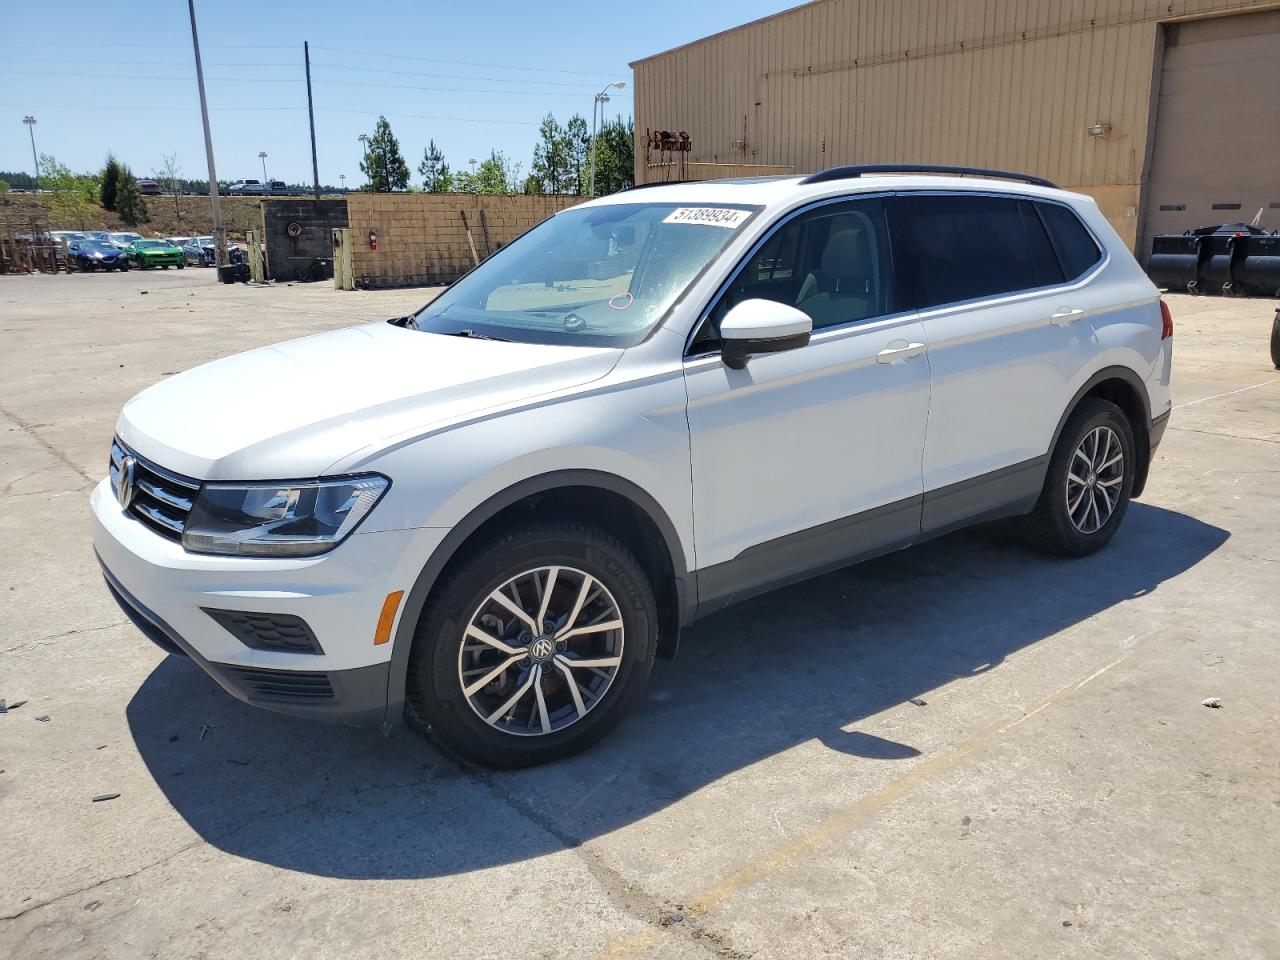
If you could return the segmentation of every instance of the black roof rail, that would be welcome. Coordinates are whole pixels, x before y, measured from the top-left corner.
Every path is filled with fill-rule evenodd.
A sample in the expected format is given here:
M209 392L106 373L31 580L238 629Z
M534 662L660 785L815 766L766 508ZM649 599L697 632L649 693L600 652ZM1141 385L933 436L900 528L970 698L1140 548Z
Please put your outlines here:
M639 184L634 184L619 192L624 192L653 187L690 183L698 181L674 180L668 180L664 181L650 181Z
M1049 188L1058 189L1057 185L1043 178L1027 174L982 168L941 165L917 164L861 164L834 167L810 175L801 180L801 184L815 184L876 174L897 173L943 174L1012 180Z

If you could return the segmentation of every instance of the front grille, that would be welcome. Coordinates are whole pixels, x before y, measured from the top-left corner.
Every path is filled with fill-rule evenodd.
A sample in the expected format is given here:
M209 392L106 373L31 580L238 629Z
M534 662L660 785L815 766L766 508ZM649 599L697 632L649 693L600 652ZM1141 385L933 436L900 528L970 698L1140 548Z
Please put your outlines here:
M334 691L327 674L322 672L279 670L249 667L228 667L227 672L231 678L240 685L250 700L279 703L306 703L334 699Z
M126 458L132 460L132 492L125 510L132 516L161 535L176 541L181 541L184 526L200 487L200 482L168 471L139 456L117 440L112 443L109 470L111 487L118 500Z
M243 611L209 608L202 608L205 612L245 645L254 649L296 653L323 654L321 646L306 622L298 616L286 614Z

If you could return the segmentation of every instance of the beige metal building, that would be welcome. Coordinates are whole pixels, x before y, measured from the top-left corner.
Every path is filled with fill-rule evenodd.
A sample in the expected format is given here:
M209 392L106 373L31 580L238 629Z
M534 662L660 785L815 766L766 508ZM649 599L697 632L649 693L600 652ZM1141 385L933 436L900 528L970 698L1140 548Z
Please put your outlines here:
M854 162L916 162L991 167L1034 173L1094 196L1119 233L1145 253L1150 234L1245 219L1264 207L1262 225L1280 229L1280 2L1265 0L821 0L634 62L637 182L759 173L804 172ZM679 137L651 146L645 131L687 133L687 150L679 150Z

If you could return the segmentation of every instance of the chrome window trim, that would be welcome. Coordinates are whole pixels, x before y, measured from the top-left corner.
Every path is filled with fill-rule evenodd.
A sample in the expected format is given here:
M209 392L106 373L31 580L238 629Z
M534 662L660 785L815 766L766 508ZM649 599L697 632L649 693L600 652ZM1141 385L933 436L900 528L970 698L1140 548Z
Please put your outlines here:
M1014 191L983 189L944 189L932 187L916 189L899 188L889 191L867 191L824 198L798 207L780 216L736 263L704 306L686 338L682 359L687 362L720 356L720 349L691 354L688 350L716 304L734 277L782 227L800 215L825 206L861 199L921 196L980 196L1054 204L1066 208L1084 228L1102 255L1090 269L1078 277L1058 283L961 301L952 301L919 310L907 310L826 327L814 333L810 343L834 339L826 335L835 332L848 332L872 323L909 316L923 320L951 310L963 310L977 306L1020 301L1056 291L1074 291L1089 283L1111 263L1111 250L1067 201ZM1058 252L1042 223L1056 258ZM890 223L890 241L892 245L892 227Z

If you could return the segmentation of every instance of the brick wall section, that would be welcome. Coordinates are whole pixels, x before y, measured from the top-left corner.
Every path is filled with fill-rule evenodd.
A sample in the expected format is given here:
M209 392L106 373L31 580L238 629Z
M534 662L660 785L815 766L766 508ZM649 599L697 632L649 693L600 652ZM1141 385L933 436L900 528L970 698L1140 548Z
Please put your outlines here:
M464 211L480 260L486 257L485 239L480 214L484 210L492 252L557 212L581 202L584 198L572 196L443 194L388 194L354 193L346 198L352 238L355 285L364 288L451 283L473 267L474 263L460 211ZM377 233L377 251L369 249L369 231Z

